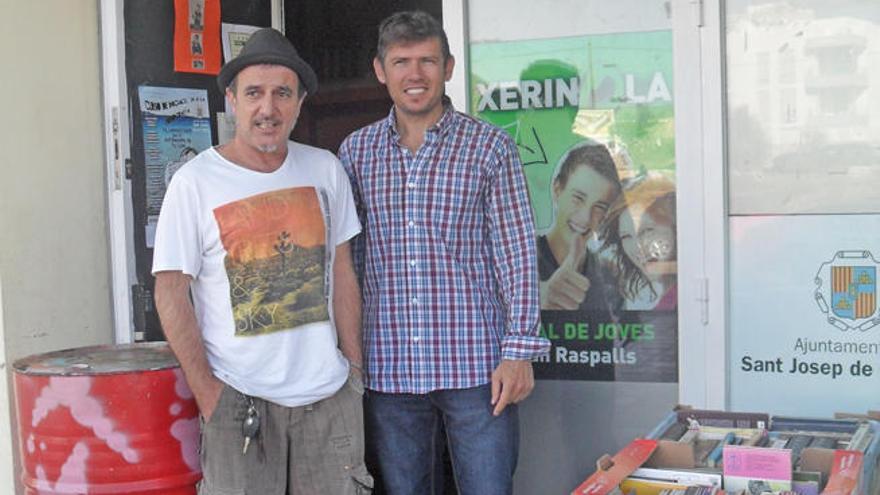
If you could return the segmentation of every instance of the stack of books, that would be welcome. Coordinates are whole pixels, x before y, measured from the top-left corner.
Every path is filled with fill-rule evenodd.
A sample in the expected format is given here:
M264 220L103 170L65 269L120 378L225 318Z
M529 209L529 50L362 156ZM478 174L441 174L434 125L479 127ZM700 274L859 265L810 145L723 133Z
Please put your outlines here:
M638 468L619 484L620 492L626 495L715 495L722 487L722 474L705 471Z

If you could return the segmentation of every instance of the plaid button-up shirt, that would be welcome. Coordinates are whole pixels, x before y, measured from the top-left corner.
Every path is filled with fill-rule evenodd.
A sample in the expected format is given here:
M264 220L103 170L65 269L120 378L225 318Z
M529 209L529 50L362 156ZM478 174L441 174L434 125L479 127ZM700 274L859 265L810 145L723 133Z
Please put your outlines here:
M446 99L444 115L426 134L424 143L415 155L400 143L393 109L387 118L352 133L340 147L340 158L351 179L363 229L354 246L355 262L361 275L364 303L364 350L369 389L392 393L425 393L439 389L467 388L488 383L500 359L527 360L546 353L550 342L538 335L539 303L534 227L524 175L515 144L504 131L454 110Z

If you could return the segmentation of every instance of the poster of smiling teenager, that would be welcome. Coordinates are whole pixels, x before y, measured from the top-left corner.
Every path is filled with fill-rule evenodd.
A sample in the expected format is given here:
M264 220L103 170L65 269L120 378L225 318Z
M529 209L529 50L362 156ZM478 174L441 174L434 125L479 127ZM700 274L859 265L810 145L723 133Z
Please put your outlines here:
M541 285L542 332L554 344L549 357L535 365L537 378L608 381L677 382L677 300L675 176L671 31L633 32L534 40L474 43L470 47L471 113L507 130L515 139L525 170L538 232L537 242Z

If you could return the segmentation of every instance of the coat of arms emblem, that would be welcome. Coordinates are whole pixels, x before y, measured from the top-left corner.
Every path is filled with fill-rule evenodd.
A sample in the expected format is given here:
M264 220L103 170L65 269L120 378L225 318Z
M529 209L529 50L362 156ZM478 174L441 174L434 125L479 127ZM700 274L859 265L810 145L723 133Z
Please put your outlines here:
M870 251L838 251L831 260L823 263L816 274L814 296L820 310L827 316L827 322L841 330L856 330L864 331L880 324L877 305L877 263Z

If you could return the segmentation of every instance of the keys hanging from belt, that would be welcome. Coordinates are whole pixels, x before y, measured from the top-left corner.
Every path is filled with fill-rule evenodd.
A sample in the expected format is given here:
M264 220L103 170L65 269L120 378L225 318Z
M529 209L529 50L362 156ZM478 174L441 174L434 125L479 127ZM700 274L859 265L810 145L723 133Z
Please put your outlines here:
M248 406L247 411L242 423L242 434L244 438L244 443L242 453L245 456L252 440L259 434L260 428L260 417L259 413L255 407L253 398L248 396Z

